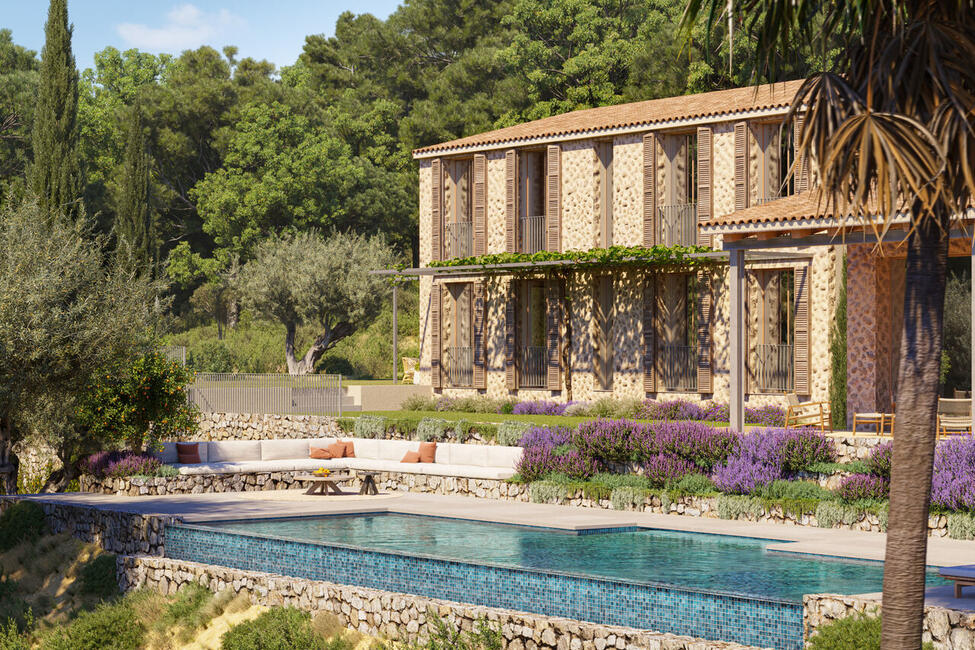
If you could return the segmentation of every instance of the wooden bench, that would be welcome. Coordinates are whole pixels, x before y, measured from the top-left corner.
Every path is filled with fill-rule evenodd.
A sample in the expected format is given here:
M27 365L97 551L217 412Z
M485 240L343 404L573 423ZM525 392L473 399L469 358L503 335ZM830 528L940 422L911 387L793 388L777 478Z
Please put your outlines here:
M789 402L786 414L785 426L789 428L810 427L818 428L821 432L832 431L831 415L829 402L799 402L796 394L789 394L787 398Z
M954 598L962 598L962 593L961 591L963 586L975 586L975 565L959 565L961 566L945 567L939 568L939 574L944 578L954 582Z

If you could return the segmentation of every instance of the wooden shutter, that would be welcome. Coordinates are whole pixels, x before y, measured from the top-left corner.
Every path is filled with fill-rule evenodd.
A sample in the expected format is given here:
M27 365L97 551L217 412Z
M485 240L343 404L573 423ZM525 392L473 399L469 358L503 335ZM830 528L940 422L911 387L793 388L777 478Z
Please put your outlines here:
M473 333L472 337L473 351L473 387L479 389L486 389L486 342L485 323L486 299L485 284L481 282L473 282Z
M657 218L656 197L656 137L652 132L643 135L643 240L644 246L652 246L656 244L656 222Z
M748 129L747 123L742 121L735 124L734 129L734 164L735 210L742 210L748 207L749 185Z
M561 170L560 159L561 149L559 145L549 145L547 149L546 164L546 200L545 205L547 237L546 250L557 252L561 250Z
M433 283L430 296L431 362L431 384L434 389L440 389L442 385L441 366L442 344L441 314L442 304L442 285Z
M796 193L804 192L809 189L809 170L808 159L804 156L801 157L797 155L804 124L804 116L797 116L794 122L793 147L795 170L794 184Z
M710 273L706 271L698 272L697 278L698 292L696 309L698 357L697 371L698 393L713 393L712 374L712 327L713 299Z
M505 367L506 387L512 391L517 389L517 367L516 363L517 345L516 329L517 309L517 281L511 280L509 286L508 298L505 308Z
M505 213L506 235L506 252L511 253L516 252L517 238L517 183L518 179L517 160L517 152L512 149L505 152Z
M443 171L441 159L437 158L432 161L431 166L432 185L431 206L431 222L432 226L431 249L431 261L438 261L442 259L443 221Z
M656 274L648 273L645 279L643 298L643 372L644 392L649 393L656 393L656 383L655 363L656 341Z
M712 176L711 162L712 158L712 129L708 127L699 127L697 131L697 180L698 184L697 201L697 207L698 225L709 221L712 215L712 198L711 194ZM711 243L711 235L704 235L699 232L697 239L699 245L710 247Z
M809 266L803 266L795 269L794 274L794 295L795 305L794 328L794 392L799 395L810 395L809 340L810 293L809 278Z
M487 165L486 156L482 154L475 154L473 160L473 254L477 256L486 255L487 195Z
M550 390L561 390L562 369L561 340L561 331L563 286L560 280L549 280L546 286L546 318L547 360L546 387Z

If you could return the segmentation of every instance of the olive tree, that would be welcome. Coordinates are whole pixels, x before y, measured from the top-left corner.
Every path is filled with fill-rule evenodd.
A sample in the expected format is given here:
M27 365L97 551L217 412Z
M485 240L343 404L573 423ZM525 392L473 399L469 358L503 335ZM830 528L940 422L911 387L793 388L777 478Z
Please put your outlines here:
M377 315L387 294L388 286L381 277L368 274L370 270L388 267L395 262L395 255L382 237L367 238L357 234L336 233L326 238L314 231L271 238L256 246L254 259L246 264L240 273L237 292L244 305L261 316L280 321L285 327L285 353L289 374L301 375L313 372L315 364L328 349L366 324ZM303 324L313 324L317 329L316 336L304 355L298 358L295 348L297 329Z
M142 345L151 319L156 289L145 276L130 268L128 261L104 257L105 240L91 231L83 217L75 221L57 211L42 210L36 200L7 205L0 214L0 480L0 488L9 493L16 490L17 463L12 451L14 444L35 433L56 449L65 468L61 483L73 478L73 464L92 442L77 422L77 404L96 372Z

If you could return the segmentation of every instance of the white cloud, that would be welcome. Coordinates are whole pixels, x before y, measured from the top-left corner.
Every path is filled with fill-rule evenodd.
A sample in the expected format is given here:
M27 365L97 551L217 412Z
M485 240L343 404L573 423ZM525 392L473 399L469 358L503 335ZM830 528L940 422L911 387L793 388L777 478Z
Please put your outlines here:
M145 50L178 53L183 50L197 47L204 44L219 45L215 40L224 36L232 30L244 26L244 20L226 9L213 12L204 12L194 5L187 3L175 7L166 14L166 24L160 27L151 27L145 24L123 23L116 26L116 31L130 46Z

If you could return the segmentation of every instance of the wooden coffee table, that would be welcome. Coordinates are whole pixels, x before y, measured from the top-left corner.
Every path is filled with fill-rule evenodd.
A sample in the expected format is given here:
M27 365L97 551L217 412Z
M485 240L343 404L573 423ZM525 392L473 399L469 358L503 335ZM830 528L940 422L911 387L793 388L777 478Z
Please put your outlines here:
M354 477L347 471L342 471L334 471L327 476L323 476L311 474L303 474L295 476L295 480L310 483L309 489L304 494L311 495L315 494L326 495L330 493L338 495L347 494L338 487L337 483L350 480Z
M381 474L377 471L358 471L357 474L362 481L359 493L361 495L378 495L378 490L375 480L375 478Z

